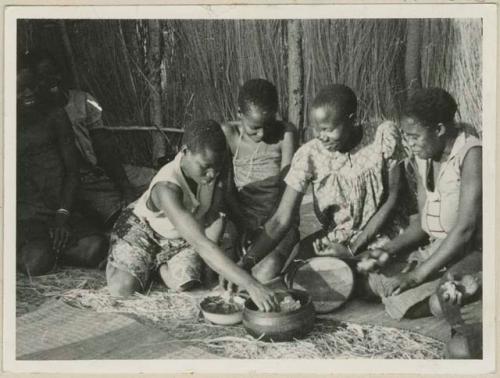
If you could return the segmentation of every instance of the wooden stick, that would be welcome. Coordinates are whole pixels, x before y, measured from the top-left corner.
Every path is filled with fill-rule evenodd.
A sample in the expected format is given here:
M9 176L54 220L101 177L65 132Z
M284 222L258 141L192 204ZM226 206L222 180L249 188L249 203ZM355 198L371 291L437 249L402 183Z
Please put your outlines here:
M421 38L422 40L421 31L421 21L418 19L409 19L407 22L407 38L405 60L405 81L407 92L407 96L410 97L414 91L422 86L421 81Z
M161 126L163 119L162 113L161 92L161 73L160 69L161 63L161 37L160 22L157 20L149 20L148 23L149 41L148 56L148 76L151 102L150 100L150 121L155 126ZM172 146L167 135L163 135L164 138L153 138L153 163L156 163L159 158L165 155L166 151L165 140L172 149Z
M184 129L169 128L165 127L145 126L106 126L102 128L107 130L114 131L151 131L180 133L184 133Z
M289 20L287 24L288 50L288 95L289 99L288 104L288 121L296 125L299 137L301 140L304 117L304 66L302 46L302 25L300 20Z

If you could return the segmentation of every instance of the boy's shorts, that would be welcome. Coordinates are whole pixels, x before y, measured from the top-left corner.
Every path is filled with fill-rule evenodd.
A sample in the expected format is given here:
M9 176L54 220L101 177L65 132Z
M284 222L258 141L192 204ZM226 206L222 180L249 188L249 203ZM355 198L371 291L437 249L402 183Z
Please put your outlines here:
M172 239L166 239L157 234L152 228L137 217L133 212L133 208L129 206L120 214L111 234L110 249L108 264L135 277L140 283L143 290L145 290L153 272L157 270L163 264L167 265L168 285L171 289L178 290L186 283L194 281L201 282L203 267L203 261L195 250L182 238Z

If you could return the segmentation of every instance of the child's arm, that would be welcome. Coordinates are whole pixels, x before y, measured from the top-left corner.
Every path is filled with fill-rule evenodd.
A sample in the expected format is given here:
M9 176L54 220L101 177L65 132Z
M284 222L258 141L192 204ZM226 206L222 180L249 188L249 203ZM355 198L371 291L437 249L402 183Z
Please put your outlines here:
M297 136L296 130L294 125L290 123L285 123L285 131L282 143L281 152L281 172L280 174L282 179L285 177L292 161L292 159L297 147Z
M182 200L182 192L180 188L174 184L167 182L163 182L155 185L151 192L151 199L155 207L164 211L181 236L190 244L210 267L230 281L246 289L249 293L255 303L261 310L270 311L277 308L277 301L273 292L261 284L247 272L235 264L231 259L227 257L219 247L205 236L205 231L202 227L194 218L192 214L183 207Z
M225 212L226 210L224 205L225 187L225 182L227 178L225 174L217 179L217 183L215 185L212 201L212 205L205 216L205 234L207 238L215 243L218 243L222 236L225 224Z
M398 164L389 172L388 183L388 196L384 203L369 221L363 230L350 246L352 252L356 254L361 251L363 247L367 245L379 232L390 216L397 204L399 194L401 185L401 176L402 164Z
M255 241L247 255L243 256L245 260L243 265L246 269L250 269L254 265L270 253L273 249L281 240L290 227L294 218L298 212L303 197L303 193L299 192L287 185L277 210L269 220L265 224L262 231Z

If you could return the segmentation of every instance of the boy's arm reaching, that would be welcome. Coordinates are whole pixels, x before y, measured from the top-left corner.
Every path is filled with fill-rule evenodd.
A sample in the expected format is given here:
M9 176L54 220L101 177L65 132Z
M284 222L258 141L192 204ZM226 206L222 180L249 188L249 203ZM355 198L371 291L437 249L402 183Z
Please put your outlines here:
M163 182L155 185L151 192L151 199L155 207L164 211L167 216L181 236L191 245L211 268L232 282L246 289L258 307L262 310L267 311L271 311L277 307L277 301L273 292L265 287L243 269L239 267L229 258L224 253L217 245L206 237L205 231L202 227L194 218L192 214L183 207L182 202L182 194L181 189L174 184L167 182Z

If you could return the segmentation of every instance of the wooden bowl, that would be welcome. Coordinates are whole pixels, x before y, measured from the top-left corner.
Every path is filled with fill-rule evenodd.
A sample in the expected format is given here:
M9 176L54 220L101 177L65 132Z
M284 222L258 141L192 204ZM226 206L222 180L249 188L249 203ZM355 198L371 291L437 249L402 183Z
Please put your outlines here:
M341 307L348 300L352 293L354 288L354 275L352 270L346 262L334 257L314 257L294 267L296 269L291 269L285 278L288 286L293 289L306 291L310 294L316 312L321 314L330 312Z
M247 332L254 337L264 341L272 341L277 342L303 338L311 331L314 325L315 313L313 304L310 296L307 292L298 290L289 290L276 293L280 301L286 295L291 295L294 300L300 300L301 306L299 309L288 312L261 312L250 298L245 303L245 307L243 313L243 325Z
M200 307L203 314L204 318L212 323L220 325L234 325L239 323L242 321L243 313L243 308L239 311L228 313L221 313L215 312L210 310L208 304L211 299L216 297L209 296L203 299L200 304Z

